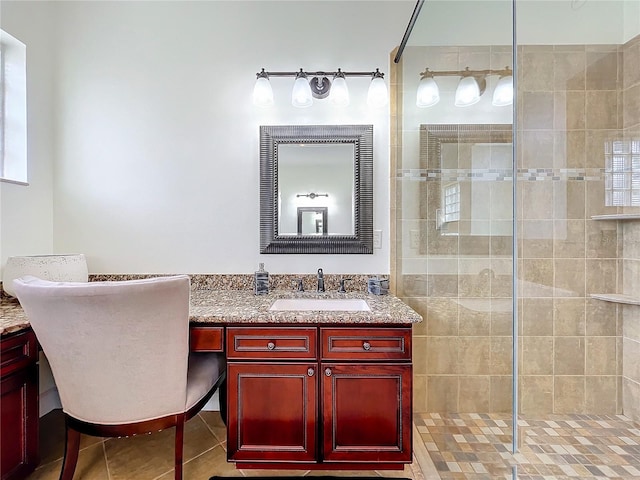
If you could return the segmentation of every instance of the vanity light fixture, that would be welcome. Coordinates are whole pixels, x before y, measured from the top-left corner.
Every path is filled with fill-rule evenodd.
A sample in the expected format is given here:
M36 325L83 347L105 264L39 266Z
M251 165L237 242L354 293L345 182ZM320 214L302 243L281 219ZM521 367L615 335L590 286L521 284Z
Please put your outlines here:
M457 76L461 77L455 92L455 106L462 107L473 105L479 101L486 88L486 77L496 75L500 77L493 94L492 105L497 106L505 106L513 104L513 82L512 71L508 66L501 70L471 70L467 66L464 71L431 71L427 68L421 74L421 79L418 86L416 98L416 105L421 108L429 107L435 105L440 99L439 89L434 77L439 76Z
M296 194L296 197L308 197L312 199L314 199L317 197L328 197L330 196L326 193L324 193L324 194L311 192L307 194Z
M322 99L328 97L332 104L338 106L349 106L349 94L347 86L346 77L370 77L371 81L368 92L367 99L369 106L377 108L387 105L388 101L388 92L383 73L377 69L372 72L344 72L340 69L334 72L317 71L313 72L305 72L302 68L297 72L267 72L264 68L255 76L257 77L253 93L253 101L256 106L273 106L273 93L270 82L270 77L295 77L292 93L292 105L298 107L310 107L313 103L313 98Z

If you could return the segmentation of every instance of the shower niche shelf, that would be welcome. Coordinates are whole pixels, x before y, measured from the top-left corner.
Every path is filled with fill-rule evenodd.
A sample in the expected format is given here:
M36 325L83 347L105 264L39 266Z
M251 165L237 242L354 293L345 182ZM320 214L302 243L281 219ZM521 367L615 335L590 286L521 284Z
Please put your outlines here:
M599 294L595 293L590 295L592 299L593 298L598 299L604 301L622 304L636 305L640 305L640 298L629 295L623 294Z
M626 214L611 214L595 215L591 216L591 219L596 220L640 220L640 214Z

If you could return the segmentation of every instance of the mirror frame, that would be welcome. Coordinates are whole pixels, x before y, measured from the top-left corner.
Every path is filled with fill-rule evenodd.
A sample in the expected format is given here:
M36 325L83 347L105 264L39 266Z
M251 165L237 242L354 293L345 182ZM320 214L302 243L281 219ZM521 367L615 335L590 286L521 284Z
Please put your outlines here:
M260 126L260 253L267 254L373 254L373 125L285 125L283 126ZM278 223L277 195L278 189L278 144L310 143L354 143L354 235L297 236L278 235Z

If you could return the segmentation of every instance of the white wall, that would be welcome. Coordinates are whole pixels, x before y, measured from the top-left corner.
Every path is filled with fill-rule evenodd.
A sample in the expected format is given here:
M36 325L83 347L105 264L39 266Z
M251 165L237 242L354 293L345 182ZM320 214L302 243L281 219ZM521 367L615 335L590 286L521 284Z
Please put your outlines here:
M319 101L308 109L294 109L289 102L292 79L272 78L277 107L263 110L252 105L251 95L256 73L263 67L270 71L318 70L389 71L389 53L399 43L413 8L413 1L318 1L212 2L56 2L59 10L55 118L57 147L55 168L54 251L86 253L91 273L123 273L132 272L249 273L262 261L270 272L308 273L322 267L326 273L389 272L389 109L371 110L366 106L367 78L348 79L352 105L339 110ZM374 189L375 195L374 228L383 231L383 248L370 255L259 255L259 126L268 124L374 124Z
M0 6L0 28L27 45L27 118L28 186L0 182L0 265L4 265L7 256L36 253L52 253L53 249L53 153L54 145L52 117L54 98L52 89L53 53L51 41L53 33L52 27L55 16L52 2L24 2L20 3L1 1Z

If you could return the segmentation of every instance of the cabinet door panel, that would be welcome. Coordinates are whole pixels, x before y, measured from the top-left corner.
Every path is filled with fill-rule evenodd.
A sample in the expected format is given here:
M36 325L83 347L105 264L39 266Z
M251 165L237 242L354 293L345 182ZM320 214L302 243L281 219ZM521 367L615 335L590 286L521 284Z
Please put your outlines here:
M317 414L317 363L271 363L267 364L230 362L228 366L228 460L233 461L304 461L308 462L316 460Z
M410 462L412 455L412 417L411 366L406 364L381 365L373 364L336 364L322 363L323 433L323 461L328 462Z

